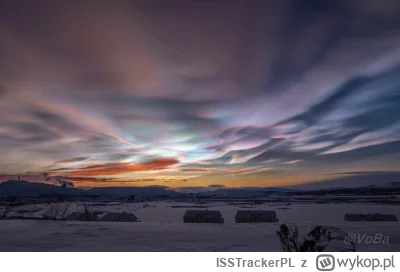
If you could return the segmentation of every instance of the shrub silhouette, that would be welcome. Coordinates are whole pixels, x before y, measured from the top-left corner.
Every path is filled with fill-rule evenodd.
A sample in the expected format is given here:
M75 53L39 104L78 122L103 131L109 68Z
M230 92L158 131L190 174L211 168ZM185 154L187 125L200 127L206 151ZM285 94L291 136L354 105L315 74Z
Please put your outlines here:
M303 241L299 242L299 232L297 226L292 227L288 227L286 224L282 224L279 231L277 231L283 251L286 252L317 252L330 251L351 252L355 252L355 246L353 242L345 240L348 234L342 230L338 228L330 226L317 226L305 237Z
M67 212L71 204L71 202L64 202L62 203L46 203L44 209L43 207L42 214L43 218L52 220L61 219L65 219L66 212Z
M21 205L21 203L18 197L16 196L8 196L6 199L6 203L2 212L0 215L0 220L4 219L7 217L8 213L10 213L14 207Z

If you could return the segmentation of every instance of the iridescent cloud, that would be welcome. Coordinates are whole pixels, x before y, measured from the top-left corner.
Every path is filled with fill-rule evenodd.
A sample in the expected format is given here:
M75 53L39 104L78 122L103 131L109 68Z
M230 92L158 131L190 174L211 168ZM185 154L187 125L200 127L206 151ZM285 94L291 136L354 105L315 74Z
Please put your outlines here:
M400 132L400 3L395 0L374 0L302 1L286 0L256 1L43 1L30 5L16 1L3 1L0 6L0 147L3 155L0 159L0 172L6 177L20 173L36 173L30 179L40 180L40 172L47 172L73 182L78 186L94 186L112 184L168 184L174 187L221 185L231 186L290 185L325 179L327 173L370 170L381 171L398 171Z

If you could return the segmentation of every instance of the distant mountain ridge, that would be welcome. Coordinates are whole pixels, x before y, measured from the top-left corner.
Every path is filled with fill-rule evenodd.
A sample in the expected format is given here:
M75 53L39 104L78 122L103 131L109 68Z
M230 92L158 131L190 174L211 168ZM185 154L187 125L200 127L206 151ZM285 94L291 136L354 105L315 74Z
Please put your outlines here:
M63 195L75 194L81 191L81 189L73 188L63 188L59 186L49 184L34 182L23 181L13 180L8 180L0 183L0 196L8 196L12 195L17 196L36 197L42 194L50 193L55 194L65 194Z
M160 186L138 187L102 187L85 190L78 188L63 188L60 186L50 184L35 182L9 180L0 183L0 197L13 195L13 196L36 197L45 194L72 195L99 195L123 197L129 196L131 195L147 197L152 196L167 196L165 195L174 196L182 194Z
M178 197L187 194L195 195L200 197L221 198L253 198L276 194L291 194L289 193L299 194L314 191L321 191L343 190L350 189L354 190L377 189L400 189L400 182L389 182L378 185L373 185L357 187L332 187L304 190L291 188L271 187L267 188L257 187L229 188L220 188L213 190L205 190L201 191L197 190L191 191L188 188L184 190L175 190L160 186L136 187L101 187L84 190L79 188L63 188L59 186L50 184L34 182L11 180L0 182L0 197L12 196L35 197L46 195L74 195L122 197L128 197L133 195L136 197Z
M106 195L117 196L121 197L133 195L146 197L153 196L167 196L165 195L174 196L183 194L176 191L159 186L150 186L148 187L105 187L93 188L88 190L89 194L96 195Z
M394 182L388 182L381 185L373 185L369 187L378 188L400 188L400 181L396 181Z
M287 193L301 191L297 189L285 188L275 187L265 188L252 187L248 188L224 188L218 189L214 191L210 191L198 193L196 194L205 196L228 197L234 197L238 198L243 197L260 197L264 196L268 194L279 193Z
M159 186L137 187L101 187L84 190L79 188L63 188L59 186L44 183L10 180L0 183L0 196L6 196L11 195L35 197L44 194L77 195L75 194L96 195L112 196L121 197L125 197L133 195L146 197L155 196L177 196L189 193L204 196L229 197L258 197L266 195L264 194L300 191L296 189L275 187L267 188L252 187L244 188L222 188L214 190L196 191L192 192L188 190L183 191L170 189L166 187Z

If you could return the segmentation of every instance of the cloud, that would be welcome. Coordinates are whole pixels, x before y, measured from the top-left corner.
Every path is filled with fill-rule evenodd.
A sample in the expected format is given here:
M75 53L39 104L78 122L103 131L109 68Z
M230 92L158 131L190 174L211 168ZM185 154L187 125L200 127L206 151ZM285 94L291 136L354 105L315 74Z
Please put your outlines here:
M280 144L254 158L253 162L268 159L276 159L301 160L319 162L355 161L367 157L391 154L394 150L386 147L395 146L400 139L399 121L397 117L400 113L399 96L393 90L400 89L400 82L396 76L399 72L398 67L380 74L366 77L357 77L348 81L336 90L333 94L304 112L300 114L273 126L278 132L280 138L284 139ZM345 153L335 155L335 153Z
M198 168L189 168L185 169L180 169L180 171L185 172L204 172L208 171L206 169Z
M163 170L171 166L176 165L179 161L172 159L161 159L157 160L139 164L127 163L113 163L96 165L88 166L84 168L80 168L69 172L66 172L68 176L72 177L76 176L81 177L87 177L110 176L117 175L134 173L139 172L154 171L158 171Z
M78 157L74 158L62 160L55 162L55 164L63 164L67 163L80 162L87 160L89 157Z
M0 148L7 156L0 160L0 170L12 173L31 171L40 172L51 164L59 174L79 178L101 175L132 179L130 173L150 175L137 180L157 178L158 171L165 170L165 177L199 176L206 178L213 174L267 175L265 169L290 170L328 165L334 169L341 162L354 162L366 155L370 158L385 157L389 162L400 138L399 120L400 24L400 3L395 0L366 0L361 4L357 0L319 1L178 1L173 3L141 1L128 2L90 1L71 3L67 1L42 1L29 8L17 2L0 3Z
M217 184L211 184L213 185L209 185L208 188L213 188L218 189L225 188L225 185Z
M288 161L281 163L284 164L291 165L292 164L296 164L302 161L303 160L290 160L292 161Z

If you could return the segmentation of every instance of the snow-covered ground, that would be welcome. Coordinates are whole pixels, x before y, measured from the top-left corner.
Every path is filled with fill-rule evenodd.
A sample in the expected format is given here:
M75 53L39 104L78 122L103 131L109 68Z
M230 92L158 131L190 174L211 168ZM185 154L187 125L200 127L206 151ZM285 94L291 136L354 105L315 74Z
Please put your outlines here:
M221 211L225 220L225 224L186 224L182 223L182 217L187 208L171 208L177 205L195 205L191 203L159 202L150 202L116 205L96 206L92 208L99 211L122 211L133 212L142 222L126 223L86 222L7 220L0 221L0 251L7 251L280 251L280 244L276 233L281 223L294 224L299 226L301 234L305 234L317 225L327 225L339 227L348 233L357 235L359 241L356 245L357 251L398 251L400 247L400 222L386 222L352 223L344 222L344 213L387 213L396 214L400 219L400 207L387 205L349 204L295 204L288 206L264 205L252 205L254 209L276 210L280 223L240 224L235 224L234 217L237 209L243 209L236 205L229 205L225 203L208 203L209 209ZM381 235L389 238L383 243L374 243L366 238ZM80 205L72 204L69 212L82 209ZM37 209L37 206L24 206L23 209ZM37 216L40 212L30 214ZM148 207L142 206L148 203Z

